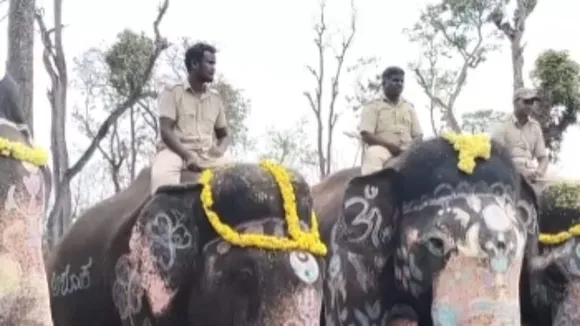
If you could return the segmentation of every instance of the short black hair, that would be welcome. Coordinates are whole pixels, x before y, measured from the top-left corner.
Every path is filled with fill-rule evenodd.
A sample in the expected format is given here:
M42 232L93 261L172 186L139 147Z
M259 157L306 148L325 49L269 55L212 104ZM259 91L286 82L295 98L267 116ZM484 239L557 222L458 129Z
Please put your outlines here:
M187 72L190 72L192 63L199 63L203 58L205 52L207 51L213 54L215 54L217 51L215 47L207 43L203 42L197 42L186 50L184 62Z
M384 80L394 75L405 75L405 71L401 68L397 66L388 66L383 72L381 78L382 76L382 80Z

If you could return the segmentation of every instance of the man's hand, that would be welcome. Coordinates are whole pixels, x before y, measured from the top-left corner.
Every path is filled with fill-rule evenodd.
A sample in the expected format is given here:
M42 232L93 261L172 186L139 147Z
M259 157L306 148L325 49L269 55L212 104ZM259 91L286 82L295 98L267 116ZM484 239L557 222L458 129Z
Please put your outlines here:
M393 156L397 156L403 152L401 151L403 151L401 147L389 142L385 142L384 147L386 147Z
M215 157L220 157L224 155L225 151L225 149L220 146L214 146L210 148L208 152L209 155Z
M543 178L545 174L545 171L541 170L542 169L537 169L531 173L530 177L532 180L533 181L538 181L538 180Z
M200 172L201 170L201 169L197 164L195 161L195 157L193 155L189 154L186 157L185 162L185 166L187 170L194 172Z

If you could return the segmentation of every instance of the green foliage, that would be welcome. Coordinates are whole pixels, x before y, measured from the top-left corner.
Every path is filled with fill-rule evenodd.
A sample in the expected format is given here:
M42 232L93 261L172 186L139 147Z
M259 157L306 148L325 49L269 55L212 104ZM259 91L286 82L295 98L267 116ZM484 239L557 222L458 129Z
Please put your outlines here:
M534 115L537 120L541 123L547 147L551 149L552 153L552 159L556 161L561 147L562 136L569 126L576 124L579 110L580 112L580 65L571 59L568 51L563 51L547 50L539 55L535 62L535 67L531 75L534 82L542 98L542 102L539 106Z
M473 112L469 112L462 115L462 124L461 128L463 132L474 133L481 133L485 132L489 133L494 125L505 119L508 113L488 109L486 110L478 110Z
M121 95L127 95L140 86L143 82L146 67L155 48L154 41L143 33L138 34L129 29L125 29L117 35L116 43L112 45L110 49L106 51L104 55L106 63L109 69L109 84Z
M248 129L245 122L251 111L251 102L243 96L242 90L236 88L220 76L213 84L213 86L220 94L225 107L226 116L228 124L229 132L232 138L232 150L235 155L241 154L253 148L255 142L250 138Z
M503 0L440 0L434 4L430 4L422 11L418 20L411 28L404 30L411 42L416 43L421 48L418 60L410 64L410 68L414 73L420 86L431 101L430 110L440 109L442 121L452 129L458 131L460 127L453 113L455 103L466 83L469 70L476 68L486 60L488 53L498 48L499 34L488 19Z
M576 181L559 181L549 185L544 191L546 198L546 204L548 209L561 208L567 208L580 209L580 182Z

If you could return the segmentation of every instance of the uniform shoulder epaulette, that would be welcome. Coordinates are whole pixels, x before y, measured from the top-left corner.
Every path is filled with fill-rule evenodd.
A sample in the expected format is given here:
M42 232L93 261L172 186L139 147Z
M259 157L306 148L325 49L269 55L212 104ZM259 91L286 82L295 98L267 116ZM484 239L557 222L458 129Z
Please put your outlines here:
M219 92L216 88L208 87L208 93L215 96L220 96Z
M402 98L403 102L412 108L415 108L413 103L408 100L404 98L403 99Z
M529 117L529 121L532 125L533 124L540 126L540 125L539 121L531 117Z
M172 84L166 83L164 86L164 91L172 91L179 87L182 87L183 89L184 84L182 83Z

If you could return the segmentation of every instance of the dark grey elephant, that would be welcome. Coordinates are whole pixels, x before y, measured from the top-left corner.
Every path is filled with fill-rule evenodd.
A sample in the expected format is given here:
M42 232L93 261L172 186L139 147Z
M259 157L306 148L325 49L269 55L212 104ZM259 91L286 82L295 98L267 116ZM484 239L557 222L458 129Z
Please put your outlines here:
M536 321L535 325L552 325L565 326L580 325L580 269L580 218L580 181L564 180L554 180L548 182L541 195L541 210L539 224L540 234L540 255L532 260L532 266L536 270L530 283L531 291L530 295L526 297L527 304L534 308L532 317Z
M50 193L50 172L42 159L44 154L33 145L29 130L23 118L23 111L20 105L20 96L18 86L10 76L6 75L0 82L0 325L53 325L50 316L49 299L42 250L42 235L44 214Z
M529 292L528 275L533 273L526 257L537 257L537 217L538 205L535 191L516 171L508 152L493 141L489 159L477 159L477 166L471 175L458 170L458 154L449 142L441 138L435 138L414 146L392 167L370 175L358 176L355 170L337 173L338 182L331 177L322 185L313 187L316 210L324 227L331 226L329 214L339 214L338 220L331 229L324 294L325 325L520 325L522 314L529 308L520 306L520 293ZM333 189L343 188L343 195Z
M85 215L78 220L60 244L49 262L49 276L52 281L52 298L55 326L84 325L195 325L212 326L248 325L262 326L319 325L322 302L323 258L302 250L267 250L233 245L216 233L203 209L200 198L203 187L199 184L161 187L153 196L147 196L148 174L143 174L126 192L119 194L123 199L110 198L108 204L97 207L104 216ZM243 234L261 234L279 237L287 236L285 216L279 190L271 175L255 164L241 164L215 169L212 184L215 210L225 224ZM304 231L310 223L312 204L309 186L299 174L290 171L299 219ZM138 196L146 196L130 214L114 216L115 212L136 204Z

